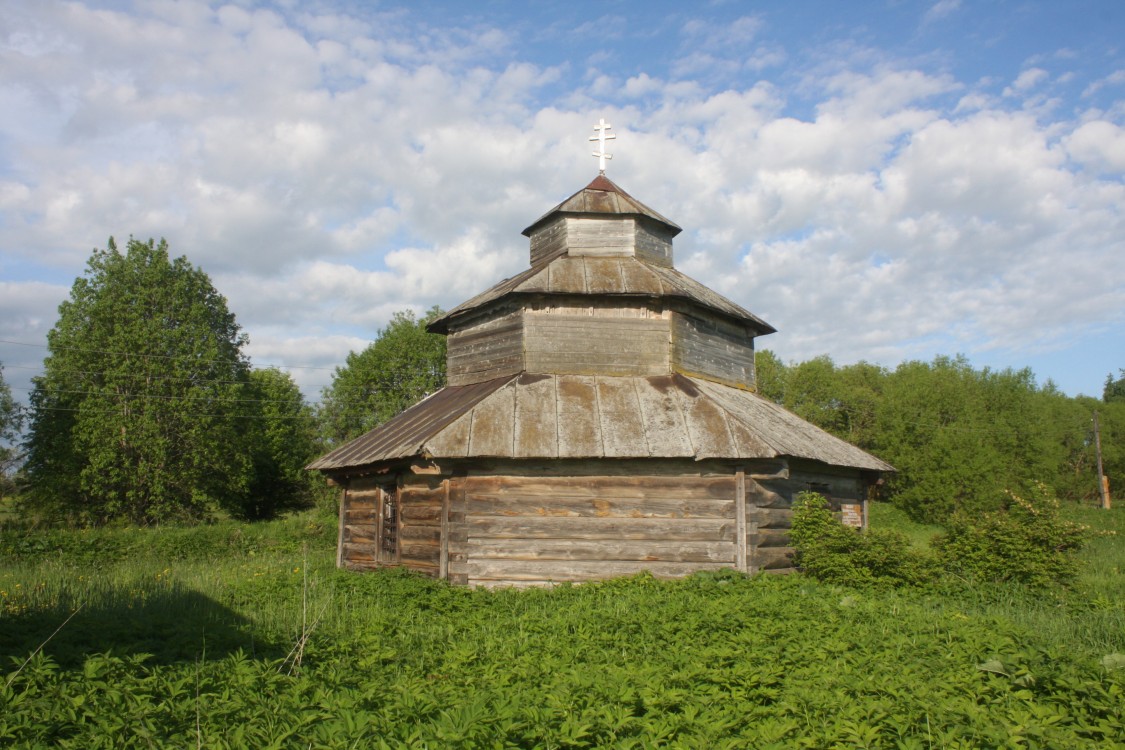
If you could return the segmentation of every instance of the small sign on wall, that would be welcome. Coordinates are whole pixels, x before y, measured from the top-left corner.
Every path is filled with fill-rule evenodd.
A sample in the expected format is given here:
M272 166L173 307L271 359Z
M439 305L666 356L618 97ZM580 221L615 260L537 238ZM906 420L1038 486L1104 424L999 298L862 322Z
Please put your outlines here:
M863 526L863 504L840 504L841 516L841 521L845 526L859 527Z

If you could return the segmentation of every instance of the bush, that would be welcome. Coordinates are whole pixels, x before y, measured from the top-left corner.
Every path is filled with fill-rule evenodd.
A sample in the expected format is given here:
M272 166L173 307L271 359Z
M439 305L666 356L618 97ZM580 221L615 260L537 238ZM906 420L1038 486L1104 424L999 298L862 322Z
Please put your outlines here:
M971 516L957 512L948 520L947 531L934 541L941 565L949 571L974 581L1015 582L1033 586L1072 583L1079 571L1078 553L1091 535L1088 527L1064 519L1060 513L1059 503L1052 490L1038 482L1026 499L1009 491L1005 508L1001 510Z
M868 530L864 531L843 525L836 518L823 497L815 493L801 493L795 506L790 540L796 551L796 564L805 573L823 581L847 585L878 585L882 586L919 585L932 580L935 572L935 562L928 556L912 549L906 536L892 531Z

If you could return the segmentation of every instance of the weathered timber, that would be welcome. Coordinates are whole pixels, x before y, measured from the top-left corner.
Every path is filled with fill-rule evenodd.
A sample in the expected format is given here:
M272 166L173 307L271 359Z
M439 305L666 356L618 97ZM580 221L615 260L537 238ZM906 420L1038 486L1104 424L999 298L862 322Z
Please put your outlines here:
M646 540L607 540L481 539L470 537L465 548L473 560L641 561L658 562L710 562L734 565L735 552L733 543L729 542Z
M761 571L793 568L793 551L787 547L759 547L754 551L753 569Z
M611 498L605 499L565 497L541 499L483 495L472 493L466 501L468 515L517 516L624 518L710 518L733 519L734 511L734 500L660 498Z
M702 311L698 311L694 314L677 313L673 315L671 331L672 337L671 366L673 370L688 375L696 375L734 386L751 388L755 385L754 364L753 331Z
M486 381L505 375L514 375L524 369L524 324L522 311L517 311L492 320L479 323L473 327L452 332L447 338L447 380L450 385L462 385Z
M530 235L530 265L534 266L566 251L567 235L567 226L565 218L559 217L545 224Z
M663 517L546 516L473 516L462 524L459 530L464 537L499 539L573 539L596 540L650 540L735 542L735 527L732 521L722 518L677 518L673 524Z
M465 574L470 585L480 582L492 581L517 582L522 580L555 581L585 581L631 575L646 571L658 578L678 578L700 571L730 569L730 563L693 562L689 563L668 563L647 561L535 561L489 560L474 560L469 562L451 565L451 574Z
M747 546L747 529L746 484L745 472L740 468L736 473L735 505L736 525L737 530L735 543L736 549L736 569L744 572L748 571Z
M344 526L341 533L341 538L351 543L358 544L376 544L378 537L377 526L369 524L349 524Z
M539 373L619 375L659 375L668 372L668 349L669 321L614 318L599 318L587 316L529 315L525 319L526 330L524 367L528 372Z
M703 499L732 500L736 486L736 478L732 472L725 475L682 476L670 475L654 475L582 476L578 477L533 475L496 475L468 476L464 480L468 492L476 496L501 493L522 497L540 495L548 497L601 498L610 497L642 499Z
M749 512L753 517L758 529L789 529L792 525L793 511L788 509L751 508Z

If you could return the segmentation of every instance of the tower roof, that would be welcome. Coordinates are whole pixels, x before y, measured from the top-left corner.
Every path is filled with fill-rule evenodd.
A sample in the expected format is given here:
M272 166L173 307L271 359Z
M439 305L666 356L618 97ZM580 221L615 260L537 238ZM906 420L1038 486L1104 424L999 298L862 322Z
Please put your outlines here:
M681 232L682 228L628 194L602 173L583 188L547 212L522 232L526 236L530 236L533 231L556 214L571 214L604 215L609 214L639 216L655 221L667 228L672 237Z
M559 255L495 285L491 288L455 307L428 325L430 332L447 333L451 323L504 298L531 295L599 295L603 296L677 299L706 308L718 314L754 329L758 335L773 333L777 330L757 316L697 281L674 269L652 265L631 257L594 258Z

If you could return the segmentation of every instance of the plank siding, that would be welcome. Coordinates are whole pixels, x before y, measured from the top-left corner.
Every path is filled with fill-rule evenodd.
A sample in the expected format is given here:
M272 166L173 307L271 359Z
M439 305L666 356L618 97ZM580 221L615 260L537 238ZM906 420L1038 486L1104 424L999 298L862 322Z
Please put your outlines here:
M635 230L635 256L640 259L656 265L673 268L673 254L672 233L665 227L645 222L637 222Z
M566 245L568 254L573 257L590 256L634 256L635 244L635 221L630 218L596 218L571 216L566 218Z
M668 354L669 322L661 319L602 318L590 316L540 315L528 314L525 318L525 368L528 372L562 374L632 375L641 376L666 374L669 370Z
M722 321L715 317L706 318L677 312L672 317L671 333L672 337L671 365L673 369L683 374L701 376L729 385L751 389L755 382L752 333L746 328Z
M565 219L559 218L538 228L530 236L530 265L534 266L565 250L567 237L567 227Z
M447 338L447 378L449 386L466 385L517 373L523 369L524 334L523 311L517 311L471 327L451 333Z

